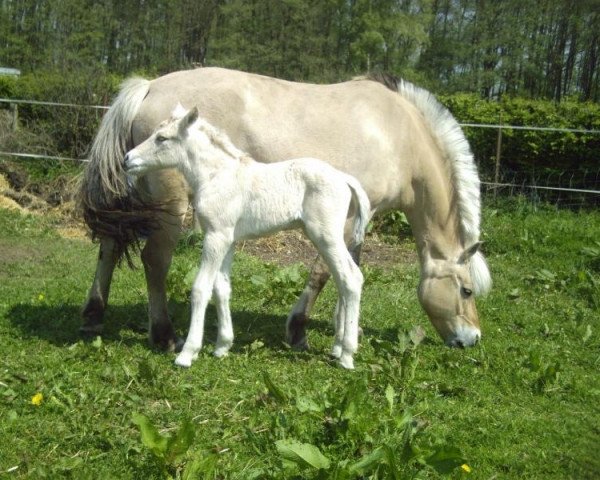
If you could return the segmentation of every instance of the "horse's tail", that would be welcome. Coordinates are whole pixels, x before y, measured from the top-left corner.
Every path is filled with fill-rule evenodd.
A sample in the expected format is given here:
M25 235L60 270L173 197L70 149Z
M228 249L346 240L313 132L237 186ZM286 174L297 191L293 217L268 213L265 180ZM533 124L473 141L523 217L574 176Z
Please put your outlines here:
M91 147L87 165L80 179L78 189L78 205L85 221L91 230L94 238L110 238L114 240L116 252L120 256L125 254L129 261L128 247L137 243L139 239L148 235L155 226L152 213L152 206L144 202L130 186L122 165L124 156L127 150L132 147L131 132L134 119L149 90L150 81L139 78L133 78L124 82L117 97L104 117Z
M368 223L371 217L371 208L368 196L359 181L354 177L350 175L346 175L346 181L351 191L356 211L354 217L354 222L352 236L349 247L351 249L360 245L363 243Z

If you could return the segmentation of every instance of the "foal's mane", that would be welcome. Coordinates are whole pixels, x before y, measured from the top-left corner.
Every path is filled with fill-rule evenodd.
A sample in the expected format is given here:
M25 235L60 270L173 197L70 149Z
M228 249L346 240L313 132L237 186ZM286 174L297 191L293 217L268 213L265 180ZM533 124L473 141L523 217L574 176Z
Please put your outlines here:
M428 91L418 87L407 81L385 74L371 74L367 79L379 82L409 101L420 111L429 127L432 136L445 155L450 167L452 184L456 197L461 230L461 237L465 245L468 246L478 241L480 234L480 212L481 208L480 193L480 183L474 159L468 142L460 126L449 110L445 107Z
M248 154L236 147L226 133L200 117L196 122L195 126L200 129L206 132L212 143L229 155L238 160L249 157Z

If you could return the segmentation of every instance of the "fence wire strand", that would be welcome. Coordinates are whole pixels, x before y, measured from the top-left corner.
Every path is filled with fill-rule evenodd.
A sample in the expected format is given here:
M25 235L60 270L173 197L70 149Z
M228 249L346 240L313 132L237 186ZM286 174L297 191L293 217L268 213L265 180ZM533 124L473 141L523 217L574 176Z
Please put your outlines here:
M549 186L551 173L544 185L529 185L513 181L481 182L488 190L510 189L512 195L516 191L528 190L533 191L551 191L560 193L577 194L596 196L600 195L600 190L596 190L584 188L572 188L574 176L583 172L573 172L569 182L569 187L560 186L563 176L569 173L563 171L558 176L558 186ZM571 133L592 134L600 134L600 130L528 126L522 126L499 124L459 123L460 127L473 128L483 128L505 130L524 130ZM25 104L56 107L79 108L89 108L101 110L108 110L110 106L100 105L84 105L68 103L0 98L0 103L6 103L15 105ZM87 159L80 159L58 156L17 152L8 152L0 151L0 156L10 156L18 158L75 162L83 164L90 161ZM600 170L595 174L594 187L598 186L600 182ZM589 172L585 171L583 184L587 185L586 179ZM536 179L532 180L537 183Z

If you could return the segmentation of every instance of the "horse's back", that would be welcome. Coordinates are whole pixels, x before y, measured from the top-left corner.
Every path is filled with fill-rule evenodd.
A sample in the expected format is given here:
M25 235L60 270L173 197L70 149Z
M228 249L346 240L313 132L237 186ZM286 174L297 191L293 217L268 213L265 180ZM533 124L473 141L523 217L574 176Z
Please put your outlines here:
M426 158L436 147L418 110L410 103L378 82L366 80L358 80L328 85L297 83L264 76L217 68L203 68L194 70L175 72L152 81L149 92L141 108L133 128L134 143L138 143L148 136L159 123L169 117L178 102L188 109L197 104L203 117L229 135L235 145L259 161L269 163L297 157L316 157L358 178L369 195L372 203L385 208L399 206L401 197L409 194L411 178L419 157Z

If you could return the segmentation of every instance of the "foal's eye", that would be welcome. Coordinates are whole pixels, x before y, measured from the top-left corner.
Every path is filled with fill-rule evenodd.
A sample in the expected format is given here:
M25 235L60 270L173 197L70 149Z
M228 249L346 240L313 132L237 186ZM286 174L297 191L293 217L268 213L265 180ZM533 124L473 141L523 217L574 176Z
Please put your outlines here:
M461 288L461 293L462 293L464 297L470 297L472 294L473 293L471 289L464 287Z
M166 141L167 139L168 138L162 135L157 135L156 139L156 143L162 143Z

